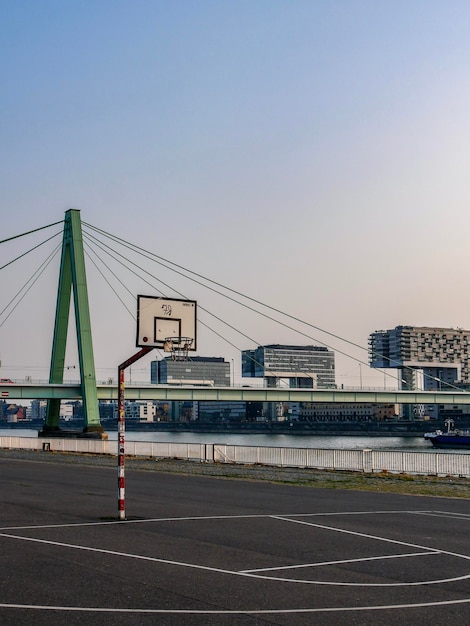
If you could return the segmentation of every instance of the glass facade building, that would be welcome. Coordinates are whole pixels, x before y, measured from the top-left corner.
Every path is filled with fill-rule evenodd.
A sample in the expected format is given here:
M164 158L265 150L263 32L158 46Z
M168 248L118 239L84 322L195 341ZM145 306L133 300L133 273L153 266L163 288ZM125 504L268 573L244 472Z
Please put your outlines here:
M335 362L334 353L325 347L309 345L303 346L272 344L242 351L242 377L266 378L268 385L277 386L279 379L288 379L290 387L321 388L335 388Z
M231 373L230 364L221 357L199 357L195 356L185 360L174 360L170 358L151 362L151 384L195 385L221 387L231 386ZM245 402L200 401L190 402L181 402L175 401L170 403L171 417L172 421L229 422L233 420L239 421L245 417L246 413Z
M151 384L187 384L208 385L217 387L224 386L230 386L230 363L226 361L221 357L196 357L191 357L187 360L173 360L169 357L159 361L151 361Z

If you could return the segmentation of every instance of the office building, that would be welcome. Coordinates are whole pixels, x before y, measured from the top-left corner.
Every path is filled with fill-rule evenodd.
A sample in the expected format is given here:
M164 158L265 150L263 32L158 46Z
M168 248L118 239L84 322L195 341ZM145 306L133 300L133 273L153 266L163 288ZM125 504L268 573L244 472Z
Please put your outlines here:
M230 386L230 363L226 361L221 357L199 357L195 356L185 360L174 360L170 357L157 361L151 362L151 384L171 384L202 385L219 387L220 386Z
M380 421L393 420L397 419L399 412L399 407L395 404L352 403L303 403L299 414L300 420L322 422L324 421L345 422Z
M461 329L430 327L398 326L393 329L376 331L369 336L369 360L372 368L393 368L398 370L399 385L401 389L421 389L427 391L449 391L458 386L470 382L470 331ZM437 407L433 405L417 405L412 408L414 415L409 412L407 416L438 418Z
M133 420L139 422L151 422L156 421L155 418L157 411L157 405L152 401L135 401L131 402L126 402L124 407L126 420Z
M170 357L157 361L151 362L151 384L210 386L215 387L225 387L230 386L231 378L230 364L221 357L199 357L195 356L185 360L174 360ZM171 421L195 421L218 422L240 421L246 416L246 402L221 402L217 401L207 402L202 401L189 403L175 401L170 403Z
M242 377L265 378L268 386L279 386L286 382L290 387L303 388L335 388L335 364L334 353L325 347L309 345L305 346L272 344L264 346L259 346L255 349L242 351Z
M242 352L242 377L263 378L268 387L279 387L284 385L294 388L335 388L335 366L334 353L325 347L309 345L305 346L271 344ZM299 419L302 411L302 403L295 402L285 403L280 402L264 403L263 413L269 420L276 421Z

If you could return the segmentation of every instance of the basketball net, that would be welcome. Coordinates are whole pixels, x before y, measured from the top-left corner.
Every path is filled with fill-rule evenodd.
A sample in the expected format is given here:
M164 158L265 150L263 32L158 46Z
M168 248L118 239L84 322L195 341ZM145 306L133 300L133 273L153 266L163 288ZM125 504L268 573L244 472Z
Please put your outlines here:
M172 360L177 361L184 361L188 360L188 352L192 345L193 339L188 337L166 337L164 343L163 348L164 352L171 353Z

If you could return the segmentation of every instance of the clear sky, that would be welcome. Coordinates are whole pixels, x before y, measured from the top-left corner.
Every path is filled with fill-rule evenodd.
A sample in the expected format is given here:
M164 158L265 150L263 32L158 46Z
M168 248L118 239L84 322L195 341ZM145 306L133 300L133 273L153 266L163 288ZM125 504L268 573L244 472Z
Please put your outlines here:
M364 347L370 332L403 324L470 328L469 258L470 194L470 3L466 0L160 0L21 0L0 3L0 173L1 239L62 219L67 208L79 209L83 220ZM29 365L49 367L57 275L38 281L10 319L0 327L2 374L16 376ZM117 312L119 303L89 279L97 370L110 371L135 351L133 320ZM235 325L244 322L244 331L259 343L316 343L240 313L226 303L218 307L211 296L189 283L185 294ZM238 351L202 331L198 354L238 359ZM21 284L20 269L0 272L1 302L7 302ZM358 362L337 356L337 383L358 382ZM1 265L30 245L21 241L0 247ZM235 344L244 350L255 345L240 337ZM340 349L366 360L358 351L336 343ZM143 286L129 284L137 296Z

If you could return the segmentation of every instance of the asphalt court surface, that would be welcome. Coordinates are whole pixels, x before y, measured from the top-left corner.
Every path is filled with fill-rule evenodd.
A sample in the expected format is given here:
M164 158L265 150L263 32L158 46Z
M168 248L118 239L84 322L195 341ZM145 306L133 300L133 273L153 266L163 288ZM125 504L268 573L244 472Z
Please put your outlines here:
M117 469L1 458L0 463L0 623L5 624L185 624L275 624L279 625L334 624L470 624L470 502L463 500L309 488L247 481L173 475L158 472L126 470L126 522L117 521Z

